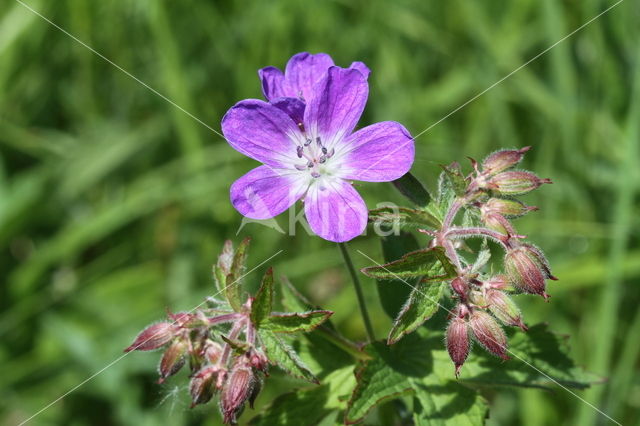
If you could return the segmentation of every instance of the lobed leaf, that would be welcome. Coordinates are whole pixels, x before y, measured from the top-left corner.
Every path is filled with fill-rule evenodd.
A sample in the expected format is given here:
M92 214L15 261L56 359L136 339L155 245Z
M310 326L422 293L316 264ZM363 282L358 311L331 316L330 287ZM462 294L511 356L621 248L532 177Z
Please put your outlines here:
M226 275L224 290L225 297L233 309L237 312L241 310L242 302L240 291L240 280L242 279L246 264L248 249L251 240L248 236L239 244L233 256L228 273ZM224 265L228 267L228 263Z
M451 263L445 254L444 250L440 247L433 248L423 249L408 253L400 259L383 265L378 265L364 268L360 271L370 277L378 279L389 279L389 280L401 278L426 277L427 280L439 281L455 277L455 268Z
M376 282L380 301L384 310L391 319L395 318L409 296L412 288L398 280L391 282L388 280L377 280ZM381 242L384 260L388 263L399 259L405 254L419 249L419 245L417 240L414 235L406 232L402 232L398 235L390 235L382 238ZM415 285L418 281L415 279L408 279L409 285Z
M273 272L272 268L268 268L264 276L260 287L251 305L250 320L257 329L268 319L272 311L274 283Z
M304 379L317 384L318 380L297 355L294 350L272 331L264 329L259 329L258 333L265 348L266 355L270 363L279 367L289 374L295 377Z
M447 285L447 281L437 282L422 281L413 290L404 306L395 320L388 336L387 344L391 345L395 343L404 336L414 331L427 320L435 314L440 306L439 301Z
M369 221L375 224L385 225L391 227L397 227L402 230L414 230L420 228L439 228L442 222L436 217L427 211L394 206L386 206L369 211Z
M286 333L307 332L311 331L320 325L330 317L334 313L331 311L319 310L300 313L285 313L273 314L261 325L265 328L275 333Z

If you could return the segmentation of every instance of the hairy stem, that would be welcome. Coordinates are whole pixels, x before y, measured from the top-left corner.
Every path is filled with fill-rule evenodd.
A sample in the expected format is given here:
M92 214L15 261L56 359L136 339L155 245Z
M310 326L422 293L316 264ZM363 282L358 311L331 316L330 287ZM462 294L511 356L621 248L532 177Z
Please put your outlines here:
M375 337L370 319L368 313L364 296L360 282L347 249L345 243L338 243L338 247L339 247L345 262L345 264L350 273L355 290L366 331L369 340L374 342Z
M488 237L498 242L506 249L510 248L512 246L506 240L507 236L496 231L487 228L477 227L472 227L468 228L453 228L448 230L445 235L445 238L454 237Z

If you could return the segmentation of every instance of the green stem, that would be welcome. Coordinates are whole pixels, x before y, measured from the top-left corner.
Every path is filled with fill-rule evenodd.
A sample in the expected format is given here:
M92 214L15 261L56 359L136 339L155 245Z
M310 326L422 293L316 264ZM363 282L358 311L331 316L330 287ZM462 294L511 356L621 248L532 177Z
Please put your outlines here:
M338 247L339 247L345 262L346 266L350 273L355 290L368 338L371 342L375 340L373 329L368 313L361 285L357 274L355 270L350 256L347 250L345 243L338 243Z

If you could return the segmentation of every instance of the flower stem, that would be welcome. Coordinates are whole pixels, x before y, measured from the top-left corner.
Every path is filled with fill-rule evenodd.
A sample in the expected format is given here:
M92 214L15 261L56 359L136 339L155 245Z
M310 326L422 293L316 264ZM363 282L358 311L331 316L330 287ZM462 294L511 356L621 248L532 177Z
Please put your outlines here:
M350 273L355 290L368 338L371 342L375 340L373 329L368 313L361 285L345 243L338 243L338 247L339 247L345 262L346 266Z

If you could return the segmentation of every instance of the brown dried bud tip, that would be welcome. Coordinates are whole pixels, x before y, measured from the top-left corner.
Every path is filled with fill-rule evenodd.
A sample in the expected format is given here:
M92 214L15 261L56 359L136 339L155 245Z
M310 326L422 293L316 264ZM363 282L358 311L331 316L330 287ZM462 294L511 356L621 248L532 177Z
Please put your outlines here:
M129 352L135 350L146 351L156 349L170 342L175 337L176 328L173 323L165 322L162 322L153 324L142 331L131 345L124 350L124 352Z
M457 379L459 376L460 370L466 359L469 353L470 347L469 332L467 320L463 319L456 315L448 325L446 333L446 344L449 355L455 366L455 374Z
M254 377L252 369L243 362L235 365L222 391L220 402L224 423L235 424L238 416L242 411L245 403L252 395L253 388L255 383Z
M180 338L175 340L165 351L158 367L160 378L158 383L162 383L167 378L177 373L181 369L185 362L185 357L188 347L188 343L184 340Z
M546 299L549 297L545 292L546 284L545 279L557 279L551 273L547 260L541 251L535 246L528 244L523 244L507 252L504 263L506 271L514 285L522 292L541 295Z
M500 291L492 289L488 289L485 296L490 312L499 320L504 324L510 326L519 326L523 331L527 331L527 327L522 321L521 313L516 305L510 297Z
M506 336L498 323L494 320L492 316L478 309L474 309L470 316L469 324L474 334L477 341L489 352L500 357L505 360L509 359L506 353L507 351L507 343Z
M525 154L531 147L525 147L519 150L501 150L489 155L482 163L483 173L490 176L505 170L516 165L521 161Z
M527 193L546 183L552 183L550 179L542 179L530 172L522 171L510 171L497 174L487 181L487 188L494 190L503 195L517 195Z
M207 366L198 371L191 379L189 388L192 400L192 409L195 405L207 403L210 400L217 389L216 388L217 383L216 380L220 371L219 367L215 366Z

